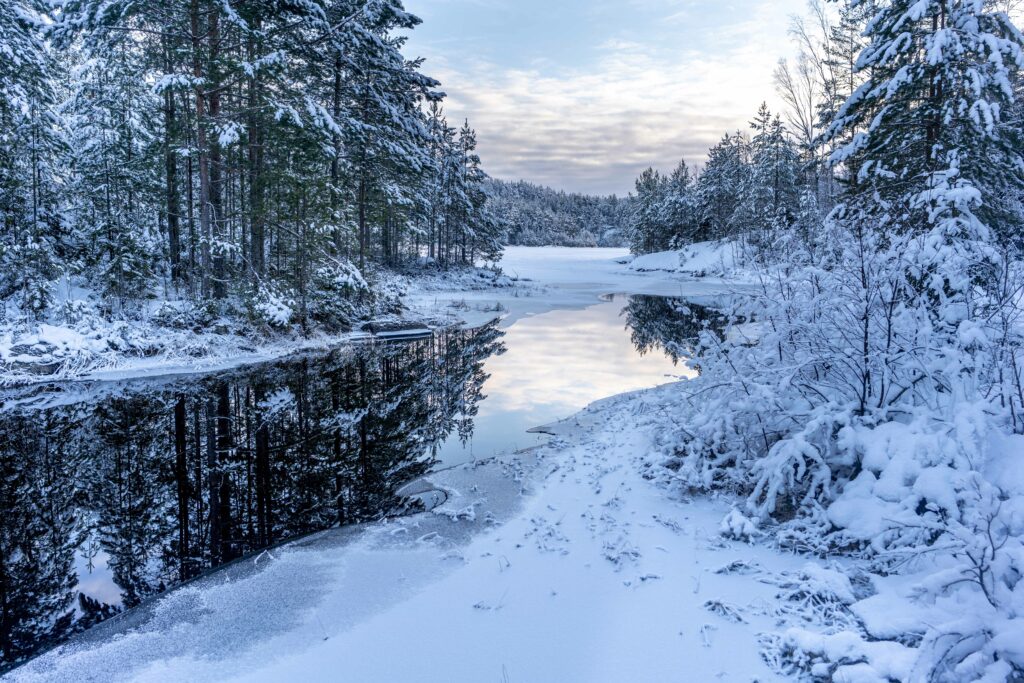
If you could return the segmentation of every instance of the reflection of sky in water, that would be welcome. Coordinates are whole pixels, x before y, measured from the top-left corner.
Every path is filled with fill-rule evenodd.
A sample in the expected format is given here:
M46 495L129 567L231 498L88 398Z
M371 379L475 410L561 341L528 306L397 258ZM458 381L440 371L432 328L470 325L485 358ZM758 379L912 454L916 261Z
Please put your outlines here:
M444 466L534 445L547 437L526 433L527 429L568 417L596 400L616 394L659 385L681 376L690 376L693 372L682 366L675 366L659 349L642 357L633 345L621 313L627 302L626 297L616 297L614 301L601 303L583 310L558 310L516 321L506 331L507 352L486 362L485 371L491 375L483 389L486 399L480 403L472 439L464 448L455 434L442 446L439 455Z
M122 601L120 590L113 581L112 572L108 566L109 555L104 550L98 550L92 562L93 566L90 571L88 560L80 548L75 555L75 569L77 573L78 583L76 590L81 592L90 597L112 605L120 605Z

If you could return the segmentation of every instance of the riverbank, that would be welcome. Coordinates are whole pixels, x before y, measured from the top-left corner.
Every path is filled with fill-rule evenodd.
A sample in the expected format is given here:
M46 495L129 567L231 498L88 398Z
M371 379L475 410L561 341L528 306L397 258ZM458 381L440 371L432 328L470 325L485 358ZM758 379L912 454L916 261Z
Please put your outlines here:
M506 291L508 297L520 296L528 287L491 268L467 268L443 271L428 268L406 272L381 271L375 275L373 288L346 305L352 318L343 325L302 327L282 319L257 319L238 301L225 302L225 312L218 313L185 301L150 302L127 319L100 315L89 302L89 294L73 288L59 308L64 312L44 323L0 325L0 388L49 381L86 380L116 380L139 377L217 371L282 358L293 354L323 351L375 337L375 328L411 326L434 329L459 322L457 307L409 307L405 301L421 301L438 291L453 292ZM482 323L496 316L496 311L481 311L474 318Z

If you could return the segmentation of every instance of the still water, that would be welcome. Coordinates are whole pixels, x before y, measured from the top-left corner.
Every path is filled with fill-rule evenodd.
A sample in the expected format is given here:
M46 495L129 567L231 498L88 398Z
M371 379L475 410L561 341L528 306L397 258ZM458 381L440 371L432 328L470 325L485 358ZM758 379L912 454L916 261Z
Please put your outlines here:
M423 339L373 344L208 375L131 381L42 385L0 397L0 670L152 596L218 566L305 533L415 511L416 503L397 494L405 483L430 471L534 444L542 437L526 434L526 429L569 416L598 398L660 384L694 372L679 361L693 355L696 336L713 315L680 300L649 297L608 297L587 309L557 311L520 320L503 329L495 323L471 330L448 329Z
M531 428L570 416L596 400L616 394L655 386L695 374L678 361L686 340L695 335L700 328L668 330L654 329L668 319L689 319L678 311L683 305L676 300L657 297L615 295L606 297L601 303L582 310L557 310L517 321L506 330L503 340L507 352L490 357L483 365L489 377L485 386L486 400L479 404L472 436L466 442L450 437L438 451L443 464L457 464L536 444L545 436L526 433Z

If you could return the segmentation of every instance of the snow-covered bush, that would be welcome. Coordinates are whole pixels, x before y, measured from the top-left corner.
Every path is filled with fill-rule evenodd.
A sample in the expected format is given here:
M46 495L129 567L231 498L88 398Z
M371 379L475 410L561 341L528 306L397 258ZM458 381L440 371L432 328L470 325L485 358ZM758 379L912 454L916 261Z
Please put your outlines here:
M180 302L163 302L153 314L152 321L162 327L200 332L212 324L217 317L215 307L209 302L178 301Z
M29 238L22 243L14 244L0 243L0 299L16 297L21 310L28 315L39 316L53 303L55 281L60 273L50 245L46 240Z
M315 321L330 329L351 329L355 321L366 315L373 298L371 289L363 275L356 266L347 260L341 259L332 262L318 269L313 276L313 294L308 304L309 315Z
M703 334L702 376L688 386L690 414L680 428L673 477L692 487L725 487L745 495L745 515L776 524L777 538L802 550L826 554L836 550L855 551L888 572L919 565L919 558L941 555L949 560L923 599L958 604L947 624L934 626L925 637L918 665L928 671L920 680L992 680L990 671L1024 670L1024 653L1008 644L1021 628L1024 514L1019 494L1004 493L986 471L992 455L992 435L1019 429L1019 402L1013 395L1016 379L1002 363L1022 339L995 323L993 291L973 278L961 279L959 292L949 278L941 279L942 291L917 290L914 275L923 246L933 234L880 243L869 235L847 235L830 268L807 267L786 278L765 275L759 295L737 301L731 315L760 321L755 334Z
M270 283L263 282L256 286L243 299L247 315L250 321L276 329L285 329L293 322L296 304L292 295Z
M937 607L942 620L931 624L921 644L915 673L917 678L947 682L1020 680L1024 675L1024 510L1024 500L1019 495L1011 497L976 475L972 497L965 498L962 514L942 524L931 524L940 550L947 550L952 559L932 574L921 588L920 600Z
M724 537L739 540L748 541L754 538L758 535L758 529L755 521L750 519L737 509L733 508L725 517L720 524L719 533Z

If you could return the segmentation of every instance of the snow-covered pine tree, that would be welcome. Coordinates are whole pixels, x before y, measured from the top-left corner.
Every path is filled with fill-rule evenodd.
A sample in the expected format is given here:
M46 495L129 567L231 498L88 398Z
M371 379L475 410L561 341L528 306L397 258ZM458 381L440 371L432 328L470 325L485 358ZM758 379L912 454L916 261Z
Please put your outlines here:
M468 209L470 203L466 190L463 173L464 165L462 154L457 143L456 130L443 120L439 130L440 138L437 144L439 156L437 160L438 170L437 182L439 190L439 202L438 211L440 218L436 252L441 263L451 264L456 258L455 251L462 225L461 218Z
M662 221L666 229L665 248L679 248L696 241L700 228L700 223L696 208L695 179L683 158L667 179L667 189L662 210Z
M746 181L749 159L749 143L743 135L738 132L732 135L725 135L720 142L709 150L708 160L698 180L696 193L698 210L702 223L701 240L719 239L735 234L737 227L734 221L734 216L741 199L740 192Z
M87 275L110 307L120 313L126 304L144 298L153 287L154 271L161 261L161 246L157 221L161 206L159 166L152 162L157 156L156 124L152 117L160 108L151 87L138 76L144 71L141 50L126 34L118 33L120 40L98 44L90 54L71 74L71 98L64 111L68 132L71 202L77 246Z
M478 256L490 261L495 261L500 258L501 248L502 225L488 208L487 203L488 198L485 184L488 178L481 165L481 159L477 152L477 139L476 132L466 120L460 130L458 142L463 160L463 176L469 205L466 219L467 223L461 257L462 263L473 264Z
M58 193L59 172L54 164L62 152L61 123L57 114L54 81L56 74L53 58L43 39L45 5L37 0L12 0L0 4L0 299L16 296L21 311L31 317L40 315L52 302L54 279L59 275L58 239L62 229Z
M889 215L888 231L919 233L940 225L947 236L966 230L958 239L972 240L967 233L1001 231L1005 222L989 214L993 198L1015 193L1021 184L1020 125L1002 117L1013 106L1015 72L1024 65L1020 55L1021 34L1003 13L986 11L982 1L936 2L882 2L867 28L870 43L857 59L857 70L869 76L838 111L826 135L826 140L852 131L853 139L833 154L833 161L850 167L851 195L858 198L857 204L874 215Z
M754 133L750 143L750 161L749 170L740 189L740 199L732 220L735 228L745 235L753 246L762 253L771 249L775 240L793 221L798 210L799 192L797 184L799 176L799 162L797 153L780 118L772 115L764 102L750 125Z
M646 168L635 182L636 193L633 220L630 230L630 244L634 253L643 254L660 251L668 248L663 209L666 200L668 188L668 179L662 176L660 172L652 168Z
M371 213L394 220L394 213L403 214L416 201L415 180L421 178L431 162L427 153L429 133L419 105L426 100L439 97L433 90L439 83L419 72L420 61L407 61L400 52L406 38L393 35L397 31L412 29L420 23L419 18L406 12L399 0L387 0L366 4L349 1L352 10L343 14L357 18L351 22L351 29L336 34L331 45L346 83L344 113L346 118L341 143L346 151L346 172L355 201L355 218L360 266L371 254Z

